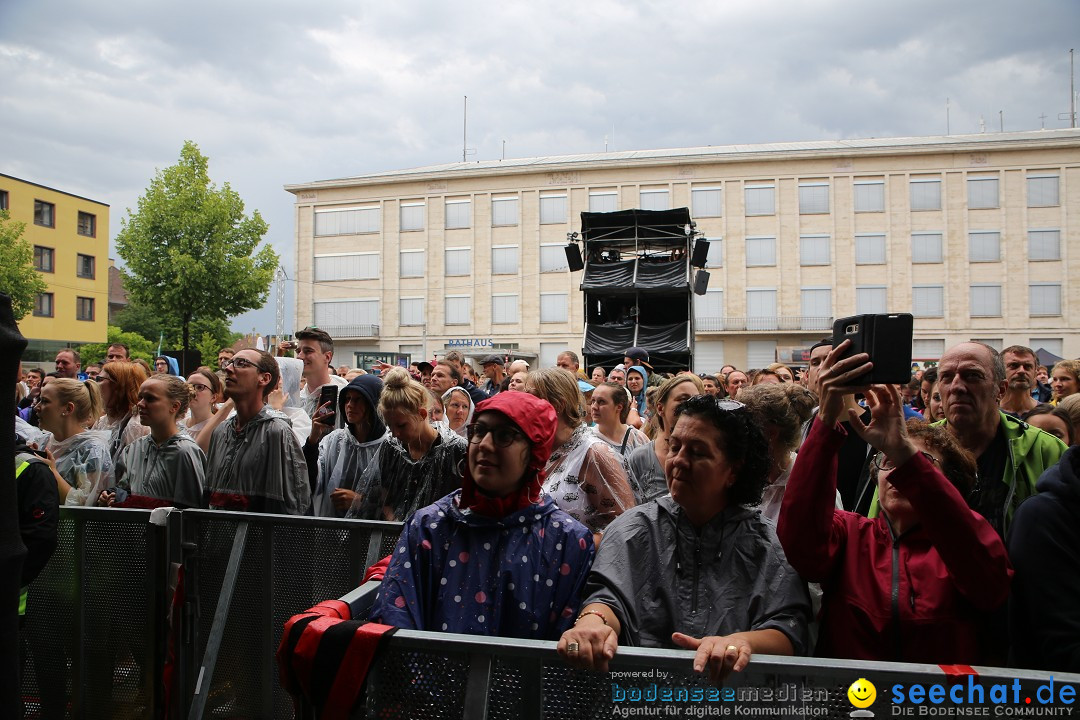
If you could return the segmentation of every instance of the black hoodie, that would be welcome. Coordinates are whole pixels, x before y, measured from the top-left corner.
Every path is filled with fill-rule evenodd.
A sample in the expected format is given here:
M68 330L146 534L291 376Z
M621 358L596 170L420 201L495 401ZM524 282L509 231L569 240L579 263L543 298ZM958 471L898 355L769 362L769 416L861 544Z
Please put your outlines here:
M386 432L386 428L378 411L378 404L385 383L377 376L372 374L365 374L356 377L344 387L340 388L338 395L338 407L337 411L342 419L343 426L352 432L352 428L345 419L345 406L348 392L359 392L368 403L368 413L371 420L371 427L367 437L357 439L361 442L370 442L382 437ZM319 444L311 442L310 438L305 441L303 449L312 492L316 490L318 470Z
M1008 538L1008 549L1015 573L1009 607L1013 665L1030 669L1080 672L1080 451L1075 445L1065 453L1057 464L1048 468L1037 482L1038 494L1025 500L1016 512Z

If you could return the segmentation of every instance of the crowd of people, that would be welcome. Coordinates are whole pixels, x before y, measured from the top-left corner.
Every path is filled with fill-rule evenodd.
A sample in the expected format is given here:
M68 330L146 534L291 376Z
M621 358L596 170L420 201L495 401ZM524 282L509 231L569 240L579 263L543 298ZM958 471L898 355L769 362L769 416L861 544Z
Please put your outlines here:
M714 374L656 372L645 348L629 348L617 366L585 369L569 350L547 369L492 354L481 359L478 373L458 351L406 367L334 368L334 339L318 328L306 328L270 352L249 348L222 350L216 369L201 366L184 380L171 357L140 364L119 343L80 381L81 358L74 349L58 352L53 373L29 368L17 387L19 454L46 468L59 503L116 507L174 506L404 522L370 617L398 627L554 640L568 664L603 670L621 645L692 648L695 668L719 680L761 653L1080 671L1080 527L1072 520L1080 502L1079 457L1070 447L1080 434L1080 361L1064 360L1047 370L1029 347L960 343L902 386L861 385L873 359L825 339L812 348L804 372L780 363L744 371L729 365Z

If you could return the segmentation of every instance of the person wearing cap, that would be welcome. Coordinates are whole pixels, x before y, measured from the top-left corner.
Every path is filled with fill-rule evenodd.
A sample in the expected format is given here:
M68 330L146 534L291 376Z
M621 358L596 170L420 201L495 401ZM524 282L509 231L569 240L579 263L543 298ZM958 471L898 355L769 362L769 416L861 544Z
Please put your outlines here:
M488 379L480 388L490 396L493 396L501 391L501 386L506 375L504 371L504 362L502 357L494 353L483 358L481 362L484 376Z
M623 365L627 368L637 365L644 367L651 371L654 369L649 363L649 354L647 350L639 347L631 347L625 351L625 355Z
M541 489L557 426L556 413L549 403L525 393L506 392L479 403L475 422L469 425L467 461L461 488L417 511L404 526L371 611L371 620L400 628L531 639L554 640L571 626L579 611L581 593L595 552L590 530L556 507Z
M512 377L515 374L521 372L528 373L530 369L530 364L523 359L516 359L510 363L507 369L507 374Z
M432 363L425 361L418 361L420 362L414 363L419 373L419 382L426 388L430 388L431 378L434 367Z

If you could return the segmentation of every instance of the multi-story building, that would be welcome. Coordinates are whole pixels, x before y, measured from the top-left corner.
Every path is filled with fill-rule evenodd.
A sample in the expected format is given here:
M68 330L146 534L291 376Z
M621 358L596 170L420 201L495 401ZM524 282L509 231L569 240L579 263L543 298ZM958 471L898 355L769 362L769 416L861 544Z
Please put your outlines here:
M104 342L107 337L108 293L108 248L109 206L100 202L17 178L0 174L0 207L8 209L12 219L24 222L26 227L23 237L34 248L34 266L48 284L48 289L36 297L33 312L19 322L21 333L30 340L23 361L34 363L51 363L60 348L91 342Z
M723 363L756 368L829 334L833 318L860 313L911 312L915 315L914 357L932 361L954 342L975 338L999 347L1021 342L1067 357L1080 356L1080 331L1070 319L1080 308L1080 286L1072 287L1066 279L1080 272L1080 129L1012 133L707 147L450 164L285 186L296 196L297 326L317 323L339 339L339 361L349 362L352 352L367 350L432 354L456 347L475 357L501 348L551 365L562 348L581 349L584 316L579 273L569 273L563 250L568 233L580 230L579 212L689 207L699 229L710 241L708 292L695 300L696 370L716 371Z

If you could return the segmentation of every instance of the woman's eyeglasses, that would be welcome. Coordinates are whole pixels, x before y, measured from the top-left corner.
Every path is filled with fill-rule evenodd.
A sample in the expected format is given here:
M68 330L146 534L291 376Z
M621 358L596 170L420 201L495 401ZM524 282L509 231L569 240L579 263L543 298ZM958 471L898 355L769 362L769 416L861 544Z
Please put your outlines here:
M893 471L896 467L893 462L884 455L884 453L878 452L871 463L873 468L879 472L884 471ZM938 459L931 454L925 451L920 451L923 456L927 458L930 462L936 466L940 466Z
M233 366L240 369L251 368L257 368L256 364L244 358L233 357L235 358L228 359L220 363L220 367L223 369Z
M197 392L205 390L205 391L209 391L212 389L206 385L198 383L189 383Z
M508 447L519 439L526 439L524 435L519 431L509 426L501 426L494 428L490 428L482 424L474 423L467 426L467 435L469 443L474 444L479 444L490 433L496 446L503 448Z

